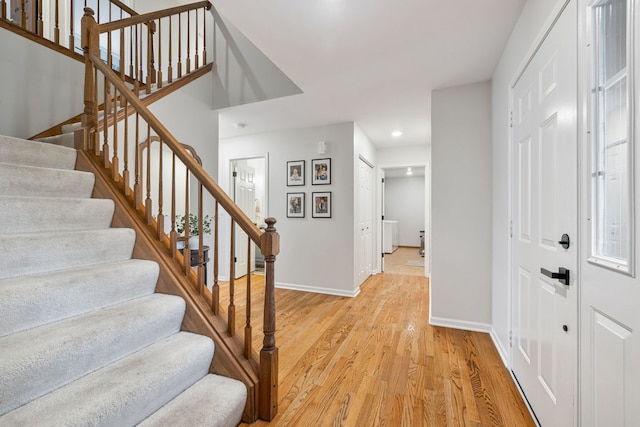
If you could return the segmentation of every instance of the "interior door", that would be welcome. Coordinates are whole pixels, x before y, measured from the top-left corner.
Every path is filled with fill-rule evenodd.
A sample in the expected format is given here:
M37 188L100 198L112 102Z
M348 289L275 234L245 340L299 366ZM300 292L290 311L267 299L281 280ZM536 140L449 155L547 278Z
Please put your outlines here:
M587 236L582 243L580 312L581 320L581 422L581 426L640 426L640 281L637 276L640 263L638 244L640 240L640 211L636 202L640 199L640 183L639 179L640 150L636 141L640 124L640 115L633 101L639 99L638 80L640 76L640 67L634 67L634 57L640 57L640 43L633 36L640 14L637 2L630 0L582 1L585 38L582 44L589 78L584 81L583 92L587 114L584 138L589 149L584 151L581 175L585 180L582 208L582 235Z
M512 318L511 369L542 426L573 426L575 419L574 398L577 367L577 249L577 127L576 122L577 100L577 38L576 27L577 13L576 0L571 0L565 7L514 86L512 92L512 269ZM569 245L559 242L570 241Z
M360 283L364 282L372 274L373 254L372 224L373 212L373 168L366 162L360 158L359 167L359 184L360 204L359 208L360 216L360 267L359 271Z
M384 255L385 254L384 247L385 244L383 228L384 227L385 211L385 183L384 170L382 170L381 187L381 196L380 200L381 206L381 217L379 227L381 237L380 241L381 241L380 251L381 255L381 262L380 269L381 267L381 272L385 272L384 263L385 260Z
M255 215L255 185L254 181L255 173L255 169L249 166L245 160L232 161L232 166L234 185L234 201L238 206L248 217L253 219ZM253 250L249 259L248 256L248 237L237 224L235 227L235 255L236 259L235 272L235 278L241 277L247 274L247 264L251 265L251 270L254 270L255 260L255 253Z

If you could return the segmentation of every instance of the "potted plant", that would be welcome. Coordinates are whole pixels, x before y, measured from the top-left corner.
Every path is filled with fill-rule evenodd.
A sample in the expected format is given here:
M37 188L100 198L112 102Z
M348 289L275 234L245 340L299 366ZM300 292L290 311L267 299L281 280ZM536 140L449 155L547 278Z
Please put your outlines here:
M176 215L176 231L179 235L183 235L187 226L188 226L190 239L189 240L189 246L194 247L198 245L199 235L200 235L199 224L199 219L197 215L190 213L188 221L186 221L185 215ZM212 217L209 215L205 215L202 220L202 232L205 234L211 234L211 225Z

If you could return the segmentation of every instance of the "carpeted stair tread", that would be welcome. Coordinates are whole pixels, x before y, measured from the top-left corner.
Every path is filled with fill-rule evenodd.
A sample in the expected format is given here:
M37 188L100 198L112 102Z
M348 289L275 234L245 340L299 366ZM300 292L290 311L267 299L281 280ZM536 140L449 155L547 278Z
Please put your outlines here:
M104 229L110 227L114 211L114 202L108 199L60 198L53 198L6 196L0 195L0 218L4 218L0 223L0 233L14 233L48 231L83 230Z
M65 133L63 134L54 136L38 138L37 141L49 144L71 148L75 148L75 138L73 133Z
M179 332L185 308L184 300L173 295L153 294L148 296L71 318L0 338L0 376L3 384L0 390L0 413L5 413L83 376L156 342Z
M7 163L59 169L67 169L71 170L75 168L77 156L77 151L73 149L40 142L31 141L23 139L0 135L0 162Z
M82 128L82 123L80 122L74 122L76 123L72 123L66 124L61 126L61 129L62 133L72 133L81 128Z
M94 265L80 268L0 279L0 329L0 337L30 329L151 294L155 291L159 270L158 264L151 261L133 259L124 261Z
M207 374L215 346L208 337L180 332L75 381L0 417L0 425L31 425L44 421L51 426L134 426L149 416Z
M0 279L22 275L33 274L49 271L55 271L108 262L122 261L131 258L136 233L131 229L119 228L110 228L103 230L86 230L62 232L49 232L6 234L0 234Z
M137 426L140 427L190 426L195 427L199 426L216 427L235 427L240 423L247 396L247 391L244 384L234 379L213 374L209 374L188 389Z
M92 173L72 170L18 165L0 162L0 194L31 197L60 197L87 198L91 197L95 181L95 177Z

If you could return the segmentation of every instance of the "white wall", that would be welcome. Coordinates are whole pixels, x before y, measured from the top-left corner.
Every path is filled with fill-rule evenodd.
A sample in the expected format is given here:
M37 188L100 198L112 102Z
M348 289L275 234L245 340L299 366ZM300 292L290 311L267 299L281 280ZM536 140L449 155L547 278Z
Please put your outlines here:
M377 151L378 167L382 169L387 168L391 168L411 166L426 166L431 158L431 145L424 144L426 145L407 146L379 149Z
M300 129L291 129L220 140L219 181L223 188L229 189L229 160L243 157L268 156L268 208L269 215L277 219L276 227L281 237L281 251L276 260L276 286L280 287L348 296L354 296L360 291L354 280L354 169L354 123L343 123L328 126ZM332 191L332 218L311 218L311 192ZM331 185L311 185L311 159L332 158ZM286 196L287 192L305 192L306 210L304 218L286 218ZM286 161L305 160L305 186L286 187ZM321 139L327 142L328 150L323 156L317 153L318 143Z
M491 175L491 83L483 82L433 91L432 98L432 254L430 323L434 324L486 331L490 330L491 316Z
M493 175L492 183L493 193L492 252L492 336L504 360L508 359L510 319L510 271L509 267L510 253L509 223L510 219L509 152L509 113L510 109L509 90L518 72L524 67L524 62L531 54L536 41L542 36L543 28L548 28L548 17L557 15L553 13L564 0L537 0L527 2L505 48L493 76L492 87Z
M216 180L218 176L218 112L213 110L211 106L211 93L213 82L212 74L207 74L171 94L152 104L149 109L180 142L194 147L202 159L204 169Z
M385 178L385 219L398 221L399 241L399 246L409 246L420 247L420 242L419 236L421 230L425 230L425 181L424 176L406 176L408 177Z
M2 70L0 80L0 134L25 138L30 137L83 112L84 72L84 64L4 29L0 28L0 70ZM53 80L56 84L52 85Z

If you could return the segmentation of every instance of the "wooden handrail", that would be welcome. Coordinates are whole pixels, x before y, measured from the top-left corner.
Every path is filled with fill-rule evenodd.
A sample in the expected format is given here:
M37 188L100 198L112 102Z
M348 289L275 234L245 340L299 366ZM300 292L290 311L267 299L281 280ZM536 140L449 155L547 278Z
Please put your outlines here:
M109 0L111 4L112 4L118 7L132 16L136 16L139 15L138 13L128 6L118 0Z
M89 54L88 57L91 62L116 88L149 124L163 141L171 148L182 162L235 220L242 230L257 244L261 247L263 233L244 213L195 160L165 127L144 105L118 77L100 58ZM268 252L278 255L279 248L273 248Z
M101 30L110 28L121 32L120 25L129 25L136 30L136 44L144 45L145 39L137 40L137 29L146 22L150 28L164 17L172 19L185 11L208 6L208 1L144 15L106 25L97 25L90 8L85 8L85 15L82 20L82 46L85 53L85 113L83 117L84 126L76 135L76 147L93 153L93 161L110 174L112 182L127 197L132 209L139 212L139 219L145 222L161 242L169 245L169 254L188 280L175 286L195 285L193 304L204 304L210 311L202 314L209 317L218 332L210 337L228 343L232 365L221 365L244 381L252 397L248 400L245 414L249 422L255 421L256 417L271 421L277 414L278 376L278 349L276 345L275 286L275 262L280 246L274 218L265 218L267 226L263 232L218 185L182 145L149 110L136 85L131 89L100 55L99 39ZM249 244L247 250L250 259L252 242L256 244L264 256L265 266L263 321L263 342L257 365L251 347L253 326L249 317L244 326L244 352L240 352L242 341L234 338L236 331L236 318L234 298L243 296L234 294L235 264L235 225L244 233ZM176 218L176 163L178 159L185 167L181 212L186 220L192 211L198 218L197 230L203 230L204 206L203 192L215 201L213 263L214 281L211 287L211 302L207 297L209 282L205 280L203 233L198 233L198 243L194 243L195 252L189 246L191 231L185 222L182 254L178 253ZM229 281L227 285L230 301L226 316L222 316L219 298L221 287L218 279L219 229L218 206L228 213L230 221ZM171 151L170 182L170 199L171 231L166 235L164 224L163 186L169 177L163 173L163 145ZM143 156L139 149L140 130L149 142L159 138L157 172L152 172L151 149ZM134 131L126 129L129 121L125 119L123 149L118 149L117 135L121 132L116 125L120 118L126 118L130 111L135 111ZM104 81L105 117L98 122L98 81ZM135 182L132 195L129 185L129 172L126 155L130 152L136 157L133 161ZM142 55L134 51L136 69L140 66L135 79L143 77ZM250 288L245 300L247 317L252 313ZM125 153L125 160L121 176L119 172L118 151ZM135 149L128 148L128 136L135 132ZM196 59L196 71L207 69ZM187 76L191 76L189 64L191 56L187 55ZM194 197L192 183L199 187ZM148 58L147 67L152 68L152 60ZM179 77L182 68L178 55ZM244 364L247 369L241 369L236 363ZM158 191L158 199L151 194ZM190 259L196 255L195 265Z
M101 33L107 32L139 24L143 24L151 21L185 12L202 8L210 9L212 6L208 0L194 3L153 12L142 14L119 20L107 23L99 24L98 26L100 34Z

